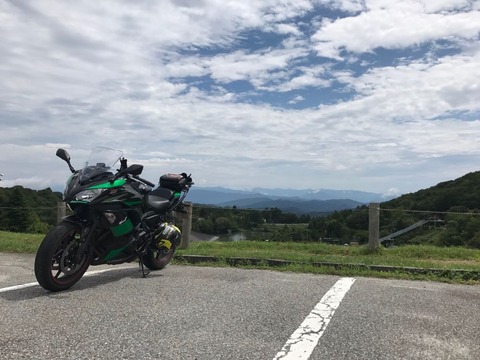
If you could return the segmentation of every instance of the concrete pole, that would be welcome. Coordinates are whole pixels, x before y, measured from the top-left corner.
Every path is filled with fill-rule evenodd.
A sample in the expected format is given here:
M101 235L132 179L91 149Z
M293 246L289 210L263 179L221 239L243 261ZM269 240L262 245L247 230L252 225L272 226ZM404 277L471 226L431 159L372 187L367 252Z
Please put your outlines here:
M379 247L379 223L380 203L369 203L369 239L368 246L369 250L373 251Z
M61 222L62 220L66 215L66 204L63 202L58 202L57 205L57 223Z
M183 205L184 205L184 209L186 212L182 214L182 230L181 243L179 249L187 249L189 246L190 240L190 236L192 224L192 214L193 206L191 202L184 202Z

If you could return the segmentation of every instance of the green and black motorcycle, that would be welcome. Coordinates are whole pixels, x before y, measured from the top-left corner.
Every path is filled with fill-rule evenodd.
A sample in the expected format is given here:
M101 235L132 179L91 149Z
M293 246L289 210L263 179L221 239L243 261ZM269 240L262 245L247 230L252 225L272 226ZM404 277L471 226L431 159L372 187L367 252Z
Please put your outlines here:
M180 245L181 237L180 230L174 225L173 211L183 211L183 201L193 183L191 176L186 174L165 174L160 177L158 186L139 177L143 169L142 165L128 165L121 151L102 147L95 147L83 169L75 170L70 162L70 157L66 150L58 149L56 155L66 161L72 173L67 182L63 197L73 214L66 217L46 235L37 252L35 262L35 273L37 280L42 287L51 291L60 291L69 288L79 280L90 265L117 264L138 260L144 277L151 270L161 270L172 260L176 248ZM113 167L120 161L120 169L114 171Z

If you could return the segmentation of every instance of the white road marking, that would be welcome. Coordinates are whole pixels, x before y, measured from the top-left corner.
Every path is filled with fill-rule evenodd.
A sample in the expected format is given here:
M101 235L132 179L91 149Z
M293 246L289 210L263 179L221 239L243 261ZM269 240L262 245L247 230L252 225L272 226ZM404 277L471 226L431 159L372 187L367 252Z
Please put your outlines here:
M38 282L33 282L35 283L29 283L18 285L8 287L0 289L0 293L17 290L20 289L26 288L34 286L39 285Z
M275 357L274 360L307 360L313 351L328 325L335 311L339 306L346 293L348 292L355 280L354 278L340 278L334 285L322 298L320 301L305 319L298 329L290 337L281 350Z
M35 286L39 285L38 282L32 282L34 283L29 283L18 285L2 288L0 288L0 293L2 293L21 289ZM105 269L100 270L88 271L84 274L84 277L98 274L114 270L118 270L130 268L135 268L132 266L127 267L123 266L125 267L117 267Z

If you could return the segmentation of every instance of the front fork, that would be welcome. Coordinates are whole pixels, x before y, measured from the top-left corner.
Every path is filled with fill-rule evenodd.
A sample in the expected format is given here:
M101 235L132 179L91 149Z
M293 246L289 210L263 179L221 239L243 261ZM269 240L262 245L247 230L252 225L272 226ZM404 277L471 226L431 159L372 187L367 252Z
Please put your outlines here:
M81 228L80 243L75 255L74 259L76 263L82 260L84 254L88 251L92 251L92 248L88 249L89 244L92 242L94 231L93 231L96 227L98 220L89 225L86 221L81 219L74 215L66 217L62 220L73 223L77 225Z
M80 245L75 256L75 260L78 261L83 258L83 254L84 254L88 251L93 251L93 249L92 248L88 249L88 246L91 242L93 231L92 232L93 227L83 227L82 230L80 240Z

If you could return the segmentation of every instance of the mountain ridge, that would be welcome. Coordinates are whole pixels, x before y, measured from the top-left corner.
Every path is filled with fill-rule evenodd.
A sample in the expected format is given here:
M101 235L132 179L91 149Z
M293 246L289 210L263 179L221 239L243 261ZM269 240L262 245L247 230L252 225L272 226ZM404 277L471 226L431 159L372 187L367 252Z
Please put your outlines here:
M327 213L347 209L352 209L370 202L374 202L387 199L382 194L365 192L352 190L310 189L294 190L296 189L281 189L253 188L250 190L238 190L221 187L193 187L188 196L187 200L199 204L227 207L245 208L254 209L278 208L284 211L300 214L305 213Z
M216 205L220 203L239 199L252 198L263 198L267 197L272 199L295 198L306 200L343 200L348 199L362 203L377 202L384 202L395 198L395 196L386 196L380 193L369 192L353 190L313 189L301 189L261 188L257 187L249 190L241 190L222 187L193 187L190 192L189 197L190 201L199 203Z

